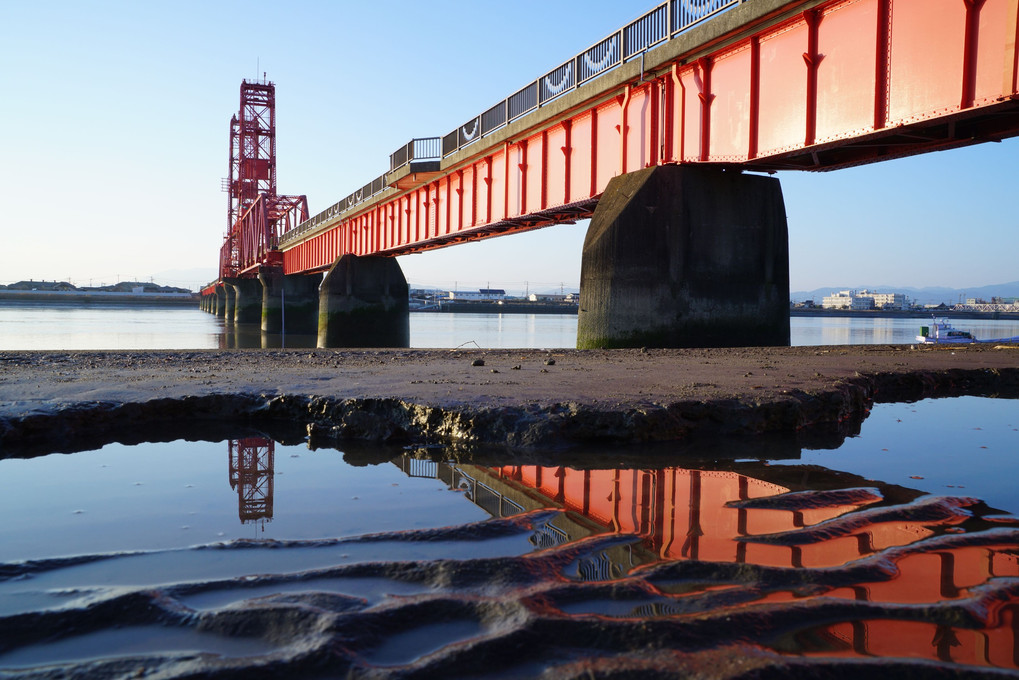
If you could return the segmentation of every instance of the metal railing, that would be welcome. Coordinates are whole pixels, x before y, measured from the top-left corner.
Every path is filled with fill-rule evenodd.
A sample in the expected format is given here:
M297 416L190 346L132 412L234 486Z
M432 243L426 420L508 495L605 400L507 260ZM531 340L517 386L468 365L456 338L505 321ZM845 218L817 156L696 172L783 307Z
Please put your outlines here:
M551 523L552 519L534 523L533 533L529 540L537 549L544 549L553 548L568 543L570 539L569 535L564 531Z
M750 0L668 0L527 85L483 113L442 137L414 139L390 155L390 173L413 160L439 160L456 152L520 117L577 88L719 13ZM281 240L282 245L290 242L338 214L333 210L339 205L341 213L357 206L386 188L385 174L286 234Z
M440 160L442 156L441 149L441 138L432 137L430 138L419 138L413 139L390 156L390 172L394 171L412 161Z
M609 36L585 51L576 57L578 77L578 84L582 84L619 64L621 60L620 36L618 33Z
M656 8L622 29L623 55L624 60L628 59L669 38L670 34L669 25L669 17L672 6L678 4L689 4L690 0L683 1L667 3Z
M408 477L415 478L419 478L434 479L438 478L438 469L439 465L438 461L427 459L419 459L405 454L400 457L398 466Z

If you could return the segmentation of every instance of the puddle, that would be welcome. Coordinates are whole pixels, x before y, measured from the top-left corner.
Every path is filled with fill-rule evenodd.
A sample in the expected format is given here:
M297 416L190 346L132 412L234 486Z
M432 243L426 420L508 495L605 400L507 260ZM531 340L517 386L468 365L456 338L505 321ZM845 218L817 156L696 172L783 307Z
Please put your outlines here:
M722 650L761 664L765 649L809 675L822 663L833 668L854 659L884 659L917 671L932 662L1016 670L1019 617L1019 508L1011 471L1019 444L1019 412L1014 401L964 398L877 406L861 432L836 450L807 450L779 459L721 452L716 461L660 454L615 467L541 464L507 460L450 461L402 455L373 457L280 444L264 438L104 447L97 451L0 461L0 512L10 519L0 530L0 669L23 669L42 663L68 663L80 674L113 678L126 656L171 678L187 674L179 660L193 657L209 676L245 674L267 653L296 675L402 672L411 666L421 674L498 676L514 669L566 668L579 660L627 669L650 647L674 651L673 661L697 665Z
M27 646L8 653L0 654L0 668L19 669L101 659L110 659L128 657L145 657L155 653L166 654L179 653L183 655L209 654L219 657L244 657L260 655L272 650L264 640L235 638L198 633L192 630L168 628L157 626L142 626L109 630L74 636L55 642Z
M427 654L437 651L450 644L465 641L478 636L484 631L483 627L477 621L451 621L427 625L393 634L378 647L370 652L366 658L368 663L379 666L390 666L407 664Z

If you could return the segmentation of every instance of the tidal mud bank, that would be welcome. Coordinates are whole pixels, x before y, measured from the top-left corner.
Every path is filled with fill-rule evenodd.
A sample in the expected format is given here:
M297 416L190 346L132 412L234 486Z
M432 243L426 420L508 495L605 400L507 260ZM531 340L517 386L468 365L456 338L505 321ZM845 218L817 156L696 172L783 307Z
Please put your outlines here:
M96 476L67 475L102 498L136 498L139 504L114 509L146 537L169 525L173 540L155 546L110 530L103 503L77 503L55 486L30 487L56 509L46 529L68 527L89 543L77 550L45 530L50 545L20 552L0 565L0 678L436 678L700 678L715 679L900 677L941 678L1015 678L1019 627L1019 521L977 498L929 488L920 476L892 480L795 463L800 449L782 449L804 433L837 438L855 431L873 403L954 395L1019 396L1019 351L1013 348L912 350L908 346L658 351L406 351L0 352L0 458L29 457L56 450L88 453L9 463L73 462L105 443L260 436L325 448L314 455L279 449L262 479L275 479L278 505L268 534L246 523L234 494L234 444L214 449L215 476L167 475L187 458L183 447L153 459L151 478L90 460ZM320 479L329 497L354 497L325 511L322 532L299 533L285 519L309 516L288 501L298 494L318 503L311 479ZM484 511L478 519L418 526L440 491ZM745 433L740 444L704 448L704 464L696 460L698 434ZM245 533L208 519L210 499L223 497ZM369 510L400 496L400 523L379 528ZM627 459L628 446L653 448L658 441L668 456ZM156 523L145 515L161 498L173 521ZM303 466L339 455L351 466L315 468L310 475ZM94 541L96 529L118 534L116 546ZM31 516L13 493L10 517Z
M19 455L110 441L142 441L165 435L215 436L246 422L325 444L346 440L511 446L523 449L563 448L592 443L640 443L684 440L700 434L824 433L853 431L874 403L956 395L1019 396L1019 349L1011 347L912 348L908 346L850 346L840 347L746 348L674 350L300 350L45 352L0 352L0 455Z
M0 603L0 677L37 679L154 677L206 679L324 677L395 679L453 677L581 679L592 678L698 678L715 679L892 677L931 678L1014 678L1014 632L1008 623L1019 594L1016 578L988 578L951 594L906 602L896 595L899 579L925 576L917 565L945 555L961 560L972 554L1011 572L1019 530L1011 520L990 527L973 499L932 498L867 510L882 497L873 489L849 489L827 493L831 520L815 527L741 539L751 557L760 549L819 557L817 546L882 531L882 526L925 527L923 541L887 547L846 564L826 564L821 568L691 559L662 559L635 535L602 532L535 551L527 548L555 522L567 522L565 511L544 509L452 528L375 534L335 539L276 541L238 540L171 551L100 554L9 564L0 579ZM268 555L369 550L374 547L417 551L420 559L351 561L338 554L334 565L297 570L264 567ZM802 495L791 493L771 498L772 510L805 508ZM130 585L90 585L99 566L123 579L129 574ZM110 654L121 636L138 639L129 654ZM200 577L194 565L214 561L219 565L217 578ZM468 546L471 557L446 557L452 544ZM599 567L611 563L615 569L599 578ZM861 512L837 516L848 507Z

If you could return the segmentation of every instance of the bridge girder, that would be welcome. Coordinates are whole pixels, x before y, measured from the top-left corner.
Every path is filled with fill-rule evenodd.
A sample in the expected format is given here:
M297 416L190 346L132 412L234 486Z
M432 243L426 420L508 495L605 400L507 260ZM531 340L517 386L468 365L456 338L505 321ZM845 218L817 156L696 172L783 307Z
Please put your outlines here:
M401 255L587 217L612 177L658 164L710 164L750 171L831 170L1019 135L1019 12L1015 0L940 0L936 3L881 0L748 0L723 15L679 35L479 139L474 138L419 173L409 164L383 177L387 188L355 205L338 204L281 238L286 273L322 271L342 255Z

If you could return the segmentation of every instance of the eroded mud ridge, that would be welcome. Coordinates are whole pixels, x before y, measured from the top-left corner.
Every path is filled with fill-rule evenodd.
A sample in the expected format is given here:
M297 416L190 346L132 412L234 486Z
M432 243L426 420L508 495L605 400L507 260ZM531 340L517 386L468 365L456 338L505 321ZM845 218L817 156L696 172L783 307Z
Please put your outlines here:
M695 434L756 434L764 432L839 431L859 424L872 403L957 395L1019 396L1019 349L986 347L922 350L893 346L836 348L736 348L712 350L523 351L495 350L470 352L414 351L298 350L283 352L0 352L0 451L61 449L74 440L110 441L111 432L210 427L226 421L294 423L324 444L348 439L507 445L526 448L564 447L589 442L625 443L681 440Z
M1000 678L1016 673L1016 639L1019 634L1019 523L969 498L916 496L901 490L853 486L807 491L790 490L737 472L672 469L656 471L658 483L702 489L729 483L739 497L717 507L733 521L711 523L692 517L602 518L588 507L585 515L549 497L545 508L515 504L514 514L459 527L366 535L342 539L285 541L231 541L179 550L88 555L0 565L0 678L207 678L280 677L434 678L439 677L657 678L662 677L742 678L899 676ZM526 465L500 468L435 462L437 475L481 505L487 492L508 499L542 471ZM643 475L640 470L588 471L587 484L619 488L620 475ZM136 641L127 653L108 653L125 639Z

